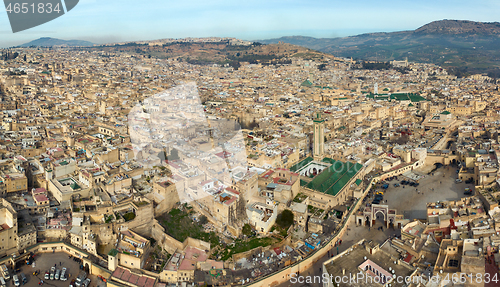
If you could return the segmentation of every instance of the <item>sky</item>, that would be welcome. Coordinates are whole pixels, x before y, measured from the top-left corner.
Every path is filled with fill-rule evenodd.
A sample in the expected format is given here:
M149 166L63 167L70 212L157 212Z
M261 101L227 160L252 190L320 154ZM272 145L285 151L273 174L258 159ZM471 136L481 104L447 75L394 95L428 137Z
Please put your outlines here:
M220 37L233 37L246 40L277 38L283 36L341 37L371 32L388 32L415 29L433 21L446 19L469 20L487 22L500 22L500 0L480 0L476 1L464 0L362 0L358 1L316 0L277 0L180 0L80 0L76 7L64 15L45 24L17 33L12 33L6 10L0 13L0 47L8 47L22 44L41 37L49 37L69 40L74 39L90 41L96 43L106 43L173 38L219 36Z

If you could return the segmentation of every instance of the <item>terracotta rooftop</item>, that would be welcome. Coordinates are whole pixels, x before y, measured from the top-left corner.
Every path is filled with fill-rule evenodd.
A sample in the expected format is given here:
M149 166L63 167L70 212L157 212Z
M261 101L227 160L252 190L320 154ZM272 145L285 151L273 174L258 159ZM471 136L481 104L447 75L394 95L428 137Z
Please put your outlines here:
M124 268L119 267L112 273L112 277L126 282L134 286L145 287L152 287L155 285L156 279L143 275L138 275L131 273L128 269L124 269Z

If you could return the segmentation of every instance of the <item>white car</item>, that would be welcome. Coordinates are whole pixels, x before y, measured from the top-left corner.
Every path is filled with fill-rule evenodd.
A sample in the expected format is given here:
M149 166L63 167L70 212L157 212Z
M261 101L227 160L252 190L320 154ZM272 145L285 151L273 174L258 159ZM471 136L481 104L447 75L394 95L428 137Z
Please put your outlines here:
M55 271L55 267L51 267L50 274L50 278L49 276L50 280L52 280L54 279Z
M67 280L66 273L66 269L67 271L66 267L63 267L60 275L60 280L65 281Z
M462 183L462 180L460 179L456 179L456 183Z
M20 286L20 282L18 276L16 275L13 276L14 285L16 286Z

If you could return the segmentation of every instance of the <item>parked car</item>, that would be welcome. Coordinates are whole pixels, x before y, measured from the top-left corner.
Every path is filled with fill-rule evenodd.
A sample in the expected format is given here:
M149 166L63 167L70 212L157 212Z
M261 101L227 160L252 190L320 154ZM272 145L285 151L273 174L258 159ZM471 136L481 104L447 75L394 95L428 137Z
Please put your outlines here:
M67 270L66 267L63 267L60 275L60 280L65 281L67 280L66 271Z
M61 270L59 269L57 269L55 275L55 280L59 280Z
M51 267L50 274L50 280L53 280L54 279L55 271L55 267Z
M44 279L47 280L49 280L50 276L50 274L47 270L45 273Z
M2 273L3 277L5 280L9 280L10 278L10 274L8 269L6 265L4 264L0 266Z
M395 187L399 187L401 185L399 183L395 183L394 186Z
M380 200L378 199L374 199L372 202L372 204L379 204L380 202Z
M14 285L16 286L20 286L20 282L18 277L17 274L13 276Z
M24 273L20 273L21 280L23 285L27 283L27 278L25 274Z
M90 278L86 278L82 285L85 287L88 287L91 281Z
M83 281L87 278L87 273L82 271L76 279L75 285L78 287L82 286Z
M462 183L462 180L460 179L456 179L456 183Z
M464 195L472 195L472 190L469 188L465 188Z

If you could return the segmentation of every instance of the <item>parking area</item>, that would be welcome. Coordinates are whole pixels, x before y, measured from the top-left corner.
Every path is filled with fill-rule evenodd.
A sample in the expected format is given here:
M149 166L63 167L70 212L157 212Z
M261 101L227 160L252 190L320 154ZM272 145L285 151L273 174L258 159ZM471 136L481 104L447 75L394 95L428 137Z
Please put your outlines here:
M39 283L42 279L44 283L43 286L68 287L72 279L76 279L76 278L82 270L80 268L81 263L74 260L72 256L71 259L68 254L61 252L56 253L40 253L35 256L34 266L24 264L19 267L20 271L16 273L12 269L11 275L15 274L19 275L21 272L25 274L27 278L27 283L20 286L33 287L40 287ZM55 266L60 270L65 266L67 270L67 281L55 280L45 280L44 275L46 271L50 271L50 268ZM91 282L89 286L101 286L103 287L107 285L95 276L90 275ZM8 287L14 287L14 284L11 278L7 284ZM39 274L35 275L32 273L39 269Z
M401 182L409 179L403 176L398 176L398 180L385 181L389 185L387 189L382 189L380 183L377 187L376 191L383 191L383 198L380 204L387 204L392 209L396 209L398 214L404 214L405 218L412 219L427 219L426 208L427 203L430 202L456 200L468 196L464 194L465 187L469 187L474 191L474 184L467 184L463 182L459 183L455 181L457 177L456 167L449 166L445 166L439 168L429 175L415 171L414 173L422 175L418 181L418 186L403 185ZM371 203L375 196L375 191L366 201L366 203ZM400 184L395 188L394 184Z

